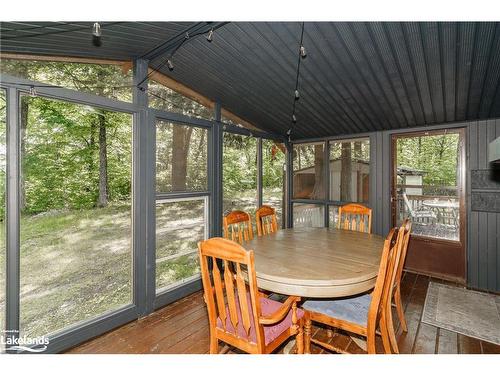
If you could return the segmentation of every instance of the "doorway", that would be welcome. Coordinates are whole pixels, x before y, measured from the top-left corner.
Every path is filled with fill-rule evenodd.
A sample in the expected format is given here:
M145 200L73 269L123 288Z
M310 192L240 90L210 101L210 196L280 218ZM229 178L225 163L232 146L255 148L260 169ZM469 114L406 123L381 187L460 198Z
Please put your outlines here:
M465 162L464 129L448 129L444 130L399 134L392 135L392 217L393 225L400 225L406 217L412 219L412 235L408 250L405 269L460 282L465 282L465 248L466 244L465 233L466 224L465 209Z

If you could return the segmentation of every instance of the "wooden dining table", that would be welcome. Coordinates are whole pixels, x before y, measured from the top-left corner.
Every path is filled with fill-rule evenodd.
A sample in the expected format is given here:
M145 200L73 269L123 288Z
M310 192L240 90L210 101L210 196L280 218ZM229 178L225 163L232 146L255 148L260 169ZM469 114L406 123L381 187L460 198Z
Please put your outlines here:
M269 235L256 237L245 244L246 248L254 251L256 276L258 287L275 293L310 298L331 298L351 296L368 291L374 287L376 280L385 238L378 235L331 228L294 228L281 230ZM366 342L355 337L351 338L357 345L366 350ZM283 350L287 354L295 344L293 339ZM306 327L308 336L310 327ZM305 353L310 352L306 349Z
M377 275L384 242L384 238L378 235L331 228L294 228L281 230L269 235L256 237L245 244L245 248L254 251L256 275L259 288L281 294L305 297L330 298L349 296L365 292L374 287Z

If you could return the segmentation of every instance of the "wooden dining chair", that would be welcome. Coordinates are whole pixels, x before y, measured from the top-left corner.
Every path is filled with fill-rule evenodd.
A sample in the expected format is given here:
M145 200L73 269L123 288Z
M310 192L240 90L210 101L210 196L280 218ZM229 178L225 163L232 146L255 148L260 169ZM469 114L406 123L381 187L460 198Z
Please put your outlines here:
M263 354L270 353L292 336L296 335L297 353L303 353L303 321L304 311L296 307L301 297L289 297L283 304L264 297L258 292L254 262L254 251L247 251L240 245L233 241L221 238L212 238L198 243L202 279L204 291L204 297L208 311L210 334L210 354L218 353L218 344L219 340L246 352ZM249 280L247 285L244 280Z
M278 225L277 220L276 213L275 209L266 205L262 205L256 212L256 220L257 232L258 236L267 235L276 232L278 229Z
M365 206L358 204L351 203L339 207L338 218L338 229L352 230L362 232L371 233L371 222L372 210Z
M375 340L378 327L380 329L385 353L391 353L391 340L387 327L389 315L386 311L390 306L391 295L396 266L400 256L402 241L401 231L396 228L392 228L384 243L377 279L372 293L360 295L354 297L334 299L313 299L306 301L303 305L306 314L305 321L304 347L306 353L310 352L310 342L315 343L329 350L345 353L342 349L316 339L311 338L311 325L312 321L324 324L328 326L357 334L365 337L367 341L367 353L376 354Z
M223 222L224 238L232 240L238 242L241 246L245 242L253 239L253 230L251 222L251 218L249 214L243 211L236 210L229 213L223 218Z
M404 220L400 230L402 230L404 234L401 252L395 275L394 281L392 298L391 302L395 307L403 332L408 332L401 296L401 283L402 275L410 238L412 225L412 222L408 218ZM394 329L391 323L388 331L393 331L390 336L393 349L397 354L399 351L395 339ZM393 321L391 316L389 321Z

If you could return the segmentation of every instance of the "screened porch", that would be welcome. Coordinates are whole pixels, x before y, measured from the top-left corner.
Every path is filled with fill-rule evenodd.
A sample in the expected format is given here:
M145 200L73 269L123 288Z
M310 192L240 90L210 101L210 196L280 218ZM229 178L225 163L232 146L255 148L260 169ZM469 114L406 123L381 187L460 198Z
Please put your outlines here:
M408 324L406 332L395 317L395 337L401 353L500 353L499 334L480 337L425 322L423 310L432 283L483 294L499 307L500 275L500 190L498 161L487 146L500 136L500 24L496 22L265 22L2 22L0 56L0 318L3 352L24 352L5 341L20 337L47 338L47 343L27 345L51 353L209 353L210 330L204 301L200 242L226 236L227 216L240 211L249 216L250 251L263 239L257 213L264 206L272 208L276 221L275 236L316 231L308 240L324 244L321 230L332 234L345 228L341 208L353 204L370 210L368 235L345 243L368 243L377 248L376 268L387 234L411 220L412 230L400 286ZM344 352L360 352L366 349L348 334L316 324L309 333ZM355 260L308 248L307 261L340 263ZM279 353L302 350L297 342L290 340L276 347ZM257 276L265 271L256 249ZM379 352L386 350L379 336L375 345ZM142 329L146 337L129 345ZM332 352L313 345L312 353ZM294 296L279 287L272 293ZM302 298L327 297L314 292ZM290 263L303 262L292 253ZM268 254L267 267L276 260Z

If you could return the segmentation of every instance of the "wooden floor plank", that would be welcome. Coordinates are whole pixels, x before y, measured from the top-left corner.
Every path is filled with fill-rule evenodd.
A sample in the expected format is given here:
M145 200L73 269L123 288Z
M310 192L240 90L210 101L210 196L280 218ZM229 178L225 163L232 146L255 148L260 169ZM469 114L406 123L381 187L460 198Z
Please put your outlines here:
M400 353L412 353L413 347L419 327L423 306L425 300L427 288L430 279L426 276L419 275L416 279L407 302L406 304L405 315L407 322L408 332L402 332L401 328L398 329L397 336L397 340Z
M412 353L417 354L436 354L436 345L438 336L438 328L432 326L425 323L420 323L415 339L412 351Z
M460 334L458 334L458 343L457 341L459 354L481 354L482 352L480 340Z
M438 335L437 354L458 354L458 333L450 331L445 329L439 328Z
M312 338L322 341L327 341L328 339L326 330L315 325L313 325L311 335ZM320 346L316 345L313 343L311 343L311 354L320 354L324 352L324 349Z
M197 292L166 307L158 310L144 318L127 324L68 351L68 353L193 353L200 354L207 353L209 348L209 330L206 309L201 292ZM441 329L420 322L429 281L440 282L440 280L405 272L401 284L402 298L409 330L407 334L398 329L396 334L400 353L500 353L500 346L489 343ZM342 331L335 331L333 337L328 337L325 328L314 324L312 333L313 337L330 343L351 353L365 353L351 338L348 334ZM331 352L316 345L311 346L312 353L321 354L330 354ZM376 337L377 352L382 353L383 349L380 337ZM236 354L242 352L233 348L227 354ZM281 346L276 353L284 351ZM397 318L394 325L398 325Z
M496 345L485 341L481 341L482 353L485 354L500 354L500 345Z
M332 345L340 349L341 350L347 351L347 349L351 342L351 338L350 337L346 332L339 330L335 330L333 336L329 342Z

